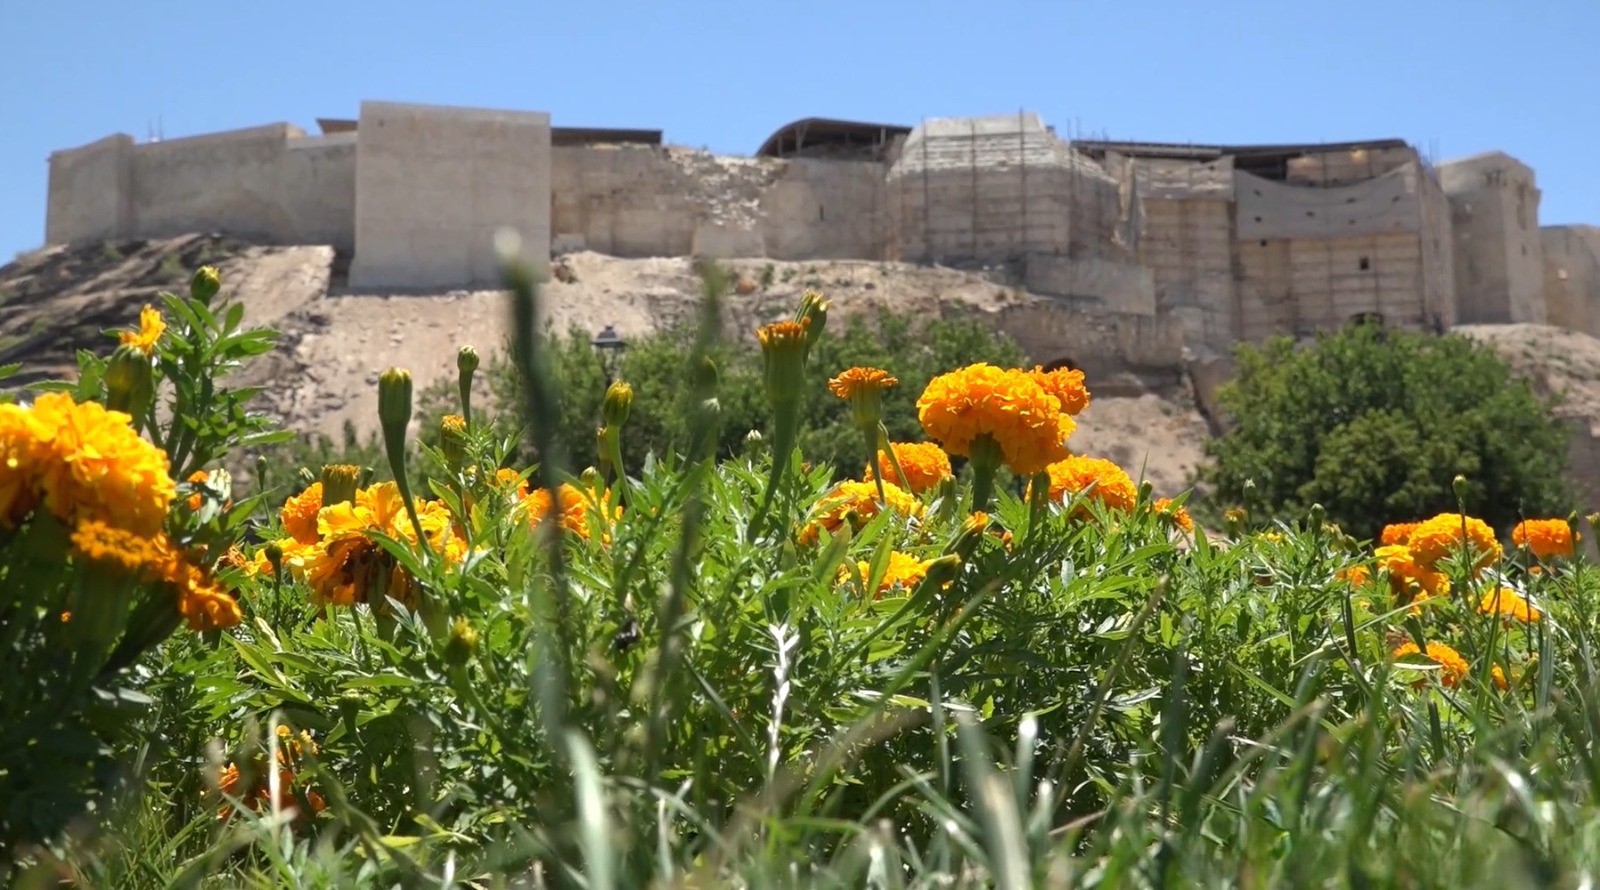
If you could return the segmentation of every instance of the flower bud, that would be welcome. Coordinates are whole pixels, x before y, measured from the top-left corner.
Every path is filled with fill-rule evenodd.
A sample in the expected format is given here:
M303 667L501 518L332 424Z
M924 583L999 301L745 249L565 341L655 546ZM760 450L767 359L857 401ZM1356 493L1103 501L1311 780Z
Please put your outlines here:
M1309 524L1312 529L1321 529L1324 525L1326 517L1326 510L1320 502L1312 504L1309 510Z
M471 345L461 346L458 352L457 361L458 373L464 377L470 379L480 365L480 358L475 348Z
M447 665L453 668L463 667L474 653L478 644L478 633L465 617L458 617L452 624L449 636L444 649L444 659Z
M459 471L465 454L467 435L467 424L464 416L451 414L442 417L440 427L440 448L449 467L454 471Z
M268 562L272 567L275 576L281 576L284 554L281 545L276 542L269 542L264 549L264 553Z
M406 427L411 420L413 403L413 382L410 372L404 369L391 367L380 376L378 398L379 419L386 437L396 435L403 439Z
M208 303L220 291L220 272L213 266L208 265L202 267L195 272L191 279L190 286L190 293L191 297L203 303Z
M611 384L606 391L602 408L602 421L605 426L619 428L627 421L634 398L633 388L626 382L618 381Z
M939 587L944 587L954 580L960 570L963 561L961 555L950 553L941 556L931 561L927 565L923 583Z
M1153 499L1153 484L1148 480L1142 480L1139 485L1138 498L1138 503L1150 503Z
M816 343L822 334L826 324L827 314L830 305L820 292L813 290L808 290L803 294L800 306L794 320L806 325L806 350Z
M107 390L107 408L127 413L138 419L147 411L154 397L154 385L153 368L150 358L137 347L123 344L114 351L108 362L104 377Z
M1452 479L1452 488L1459 502L1464 502L1467 496L1468 488L1468 481L1464 475L1458 474Z
M269 462L264 455L258 455L255 461L254 477L255 488L256 492L265 492L268 488L268 472Z
M460 347L457 358L458 378L458 394L462 407L462 415L470 424L471 418L471 398L473 377L479 365L479 357L477 352L471 345Z
M323 488L323 507L354 501L360 476L361 468L355 465L341 464L330 464L323 467L321 477Z
M604 491L604 479L600 472L597 468L591 466L584 469L579 475L579 479L583 487L593 492L600 492Z

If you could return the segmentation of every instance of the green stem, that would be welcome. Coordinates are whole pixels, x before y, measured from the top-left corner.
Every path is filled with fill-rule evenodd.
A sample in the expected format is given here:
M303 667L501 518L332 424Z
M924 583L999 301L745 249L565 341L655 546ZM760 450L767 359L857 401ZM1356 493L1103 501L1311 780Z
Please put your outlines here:
M973 440L970 449L969 458L974 471L972 511L986 510L993 495L994 481L1003 456L1000 446L991 436L984 434Z
M764 529L765 521L775 499L797 439L799 428L799 404L797 400L775 404L772 429L773 448L771 454L772 465L762 501L752 518L748 531L749 540L755 540Z
M887 499L883 481L877 459L879 441L876 429L864 429L863 435L867 451L867 467L872 473L876 485L879 504L887 506Z

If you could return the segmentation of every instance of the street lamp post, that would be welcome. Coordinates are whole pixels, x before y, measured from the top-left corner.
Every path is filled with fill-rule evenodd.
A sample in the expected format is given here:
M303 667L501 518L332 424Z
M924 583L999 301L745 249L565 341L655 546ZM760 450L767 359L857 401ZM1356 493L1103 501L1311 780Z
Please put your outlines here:
M607 389L615 381L623 353L628 347L626 340L619 335L613 325L608 324L591 340L591 345L599 355L605 376Z

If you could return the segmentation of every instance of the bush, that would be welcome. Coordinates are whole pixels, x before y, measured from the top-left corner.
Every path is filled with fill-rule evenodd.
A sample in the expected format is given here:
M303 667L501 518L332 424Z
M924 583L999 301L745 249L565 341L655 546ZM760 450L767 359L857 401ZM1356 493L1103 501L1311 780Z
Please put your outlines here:
M1491 349L1466 338L1391 331L1372 325L1354 325L1301 348L1285 337L1238 349L1238 376L1220 390L1219 401L1235 425L1207 447L1214 461L1205 478L1216 487L1218 502L1242 504L1285 516L1301 515L1314 504L1321 504L1331 519L1358 536L1374 537L1385 523L1458 508L1454 477L1465 476L1464 507L1503 531L1523 517L1565 512L1569 504L1562 479L1567 433L1549 410Z

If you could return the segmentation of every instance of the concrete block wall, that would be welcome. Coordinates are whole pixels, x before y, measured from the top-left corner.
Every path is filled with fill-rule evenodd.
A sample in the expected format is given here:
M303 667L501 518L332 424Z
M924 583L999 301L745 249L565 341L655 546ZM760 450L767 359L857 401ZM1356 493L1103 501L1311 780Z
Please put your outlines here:
M1176 370L1183 366L1185 337L1182 323L1172 316L1152 316L1097 310L1055 301L1045 300L1009 306L988 318L999 329L1013 338L1028 356L1029 361L1044 364L1067 359L1093 377L1102 378L1128 370Z
M131 157L135 147L132 136L116 134L78 148L54 152L49 159L49 178L46 218L46 243L62 244L132 236L135 228L131 181Z
M1451 226L1451 212L1449 202L1435 172L1419 163L1413 173L1420 202L1420 217L1421 229L1418 234L1422 256L1423 305L1429 319L1447 328L1456 324L1458 315L1454 255L1455 243Z
M621 145L613 146L562 146L551 149L551 227L555 235L571 244L581 244L587 249L619 257L681 256L691 253L697 223L687 175L667 157L666 149L655 146Z
M1439 178L1451 208L1458 322L1464 323L1545 322L1543 293L1544 267L1537 215L1539 195L1531 168L1498 151L1439 165Z
M1414 147L1404 146L1388 148L1361 148L1315 152L1289 159L1286 165L1286 181L1291 184L1323 187L1355 184L1381 176L1386 173L1421 161Z
M494 238L502 227L519 233L527 259L547 268L551 238L551 143L548 113L499 111L366 101L361 107L356 168L355 251L349 278L353 287L416 288L493 285L501 279Z
M766 256L776 259L856 259L881 260L885 256L888 221L887 208L886 167L878 162L796 158L786 161L779 176L763 192L758 206L763 218L759 225Z
M1548 324L1600 337L1600 227L1576 225L1542 227L1540 232L1544 269L1544 290Z
M1180 318L1189 340L1206 346L1225 347L1236 339L1236 295L1232 245L1234 239L1231 202L1202 196L1144 199L1142 206L1142 224L1137 239L1139 263L1150 269L1154 277L1158 313Z
M1030 254L1023 259L1023 284L1032 293L1096 301L1108 310L1123 313L1152 316L1157 312L1155 280L1153 273L1143 266L1093 258L1076 258L1051 254Z

